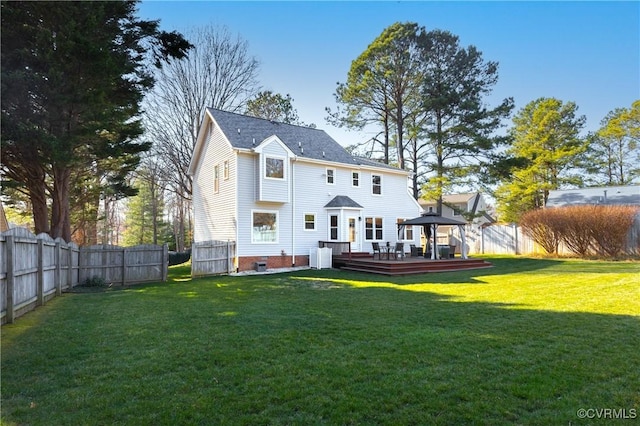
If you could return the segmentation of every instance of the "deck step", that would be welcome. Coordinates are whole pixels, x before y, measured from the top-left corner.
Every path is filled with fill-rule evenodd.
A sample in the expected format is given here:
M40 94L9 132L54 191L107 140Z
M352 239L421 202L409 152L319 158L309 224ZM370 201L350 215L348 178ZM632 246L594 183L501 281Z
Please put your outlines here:
M369 259L356 259L352 258L351 260L345 259L334 260L334 267L339 267L345 270L374 273L388 275L402 275L417 274L433 272L442 272L488 268L494 265L481 259L460 259L434 260L410 258L409 260L391 261L380 261Z

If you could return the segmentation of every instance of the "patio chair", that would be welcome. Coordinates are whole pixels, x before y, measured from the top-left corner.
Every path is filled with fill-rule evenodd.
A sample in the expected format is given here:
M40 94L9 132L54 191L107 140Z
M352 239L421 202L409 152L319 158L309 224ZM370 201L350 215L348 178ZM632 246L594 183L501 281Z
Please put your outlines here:
M372 242L373 252L373 258L375 259L376 252L378 255L378 260L382 259L381 258L381 252L380 247L378 242Z
M396 255L400 254L400 259L401 261L404 257L404 243L401 242L397 242L395 246L394 253L394 258L398 259L397 258L398 256Z
M412 244L410 246L411 257L422 257L423 255L423 248L421 247L416 247L416 245Z

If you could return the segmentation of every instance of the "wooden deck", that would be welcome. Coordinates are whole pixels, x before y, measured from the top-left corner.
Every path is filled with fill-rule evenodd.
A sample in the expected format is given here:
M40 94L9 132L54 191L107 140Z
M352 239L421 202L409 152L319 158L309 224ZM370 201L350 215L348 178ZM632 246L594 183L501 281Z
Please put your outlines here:
M333 257L333 267L346 270L373 273L387 275L399 275L420 274L434 272L443 272L487 268L492 267L492 264L482 259L467 259L457 258L437 260L427 259L420 257L406 257L401 260L374 259L369 253L352 253L350 260L347 255Z

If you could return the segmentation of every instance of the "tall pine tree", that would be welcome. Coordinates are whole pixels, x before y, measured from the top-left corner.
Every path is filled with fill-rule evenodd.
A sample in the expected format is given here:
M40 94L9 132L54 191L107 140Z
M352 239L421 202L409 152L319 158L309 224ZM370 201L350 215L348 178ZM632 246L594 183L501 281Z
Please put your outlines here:
M150 73L150 61L159 66L165 59L184 56L191 45L178 34L158 31L158 21L144 21L136 18L136 1L112 1L108 2L2 2L2 169L4 177L30 196L36 232L48 232L54 237L71 238L70 197L74 184L93 168L102 168L103 176L96 184L109 184L114 191L129 192L125 174L137 166L140 154L149 149L150 144L136 141L142 130L139 119L140 103L145 92L153 86L154 81Z

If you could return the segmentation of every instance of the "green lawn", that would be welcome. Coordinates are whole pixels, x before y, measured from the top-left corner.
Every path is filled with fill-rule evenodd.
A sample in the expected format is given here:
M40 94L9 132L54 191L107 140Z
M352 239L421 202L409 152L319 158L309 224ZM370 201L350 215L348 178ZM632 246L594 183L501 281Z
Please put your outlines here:
M494 269L391 278L359 273L308 270L284 274L209 278L190 281L185 267L172 268L172 282L105 291L67 294L2 328L2 425L67 425L350 424L545 425L632 424L640 420L640 263L491 257ZM585 409L590 418L579 418L579 409ZM612 420L613 415L636 420Z

